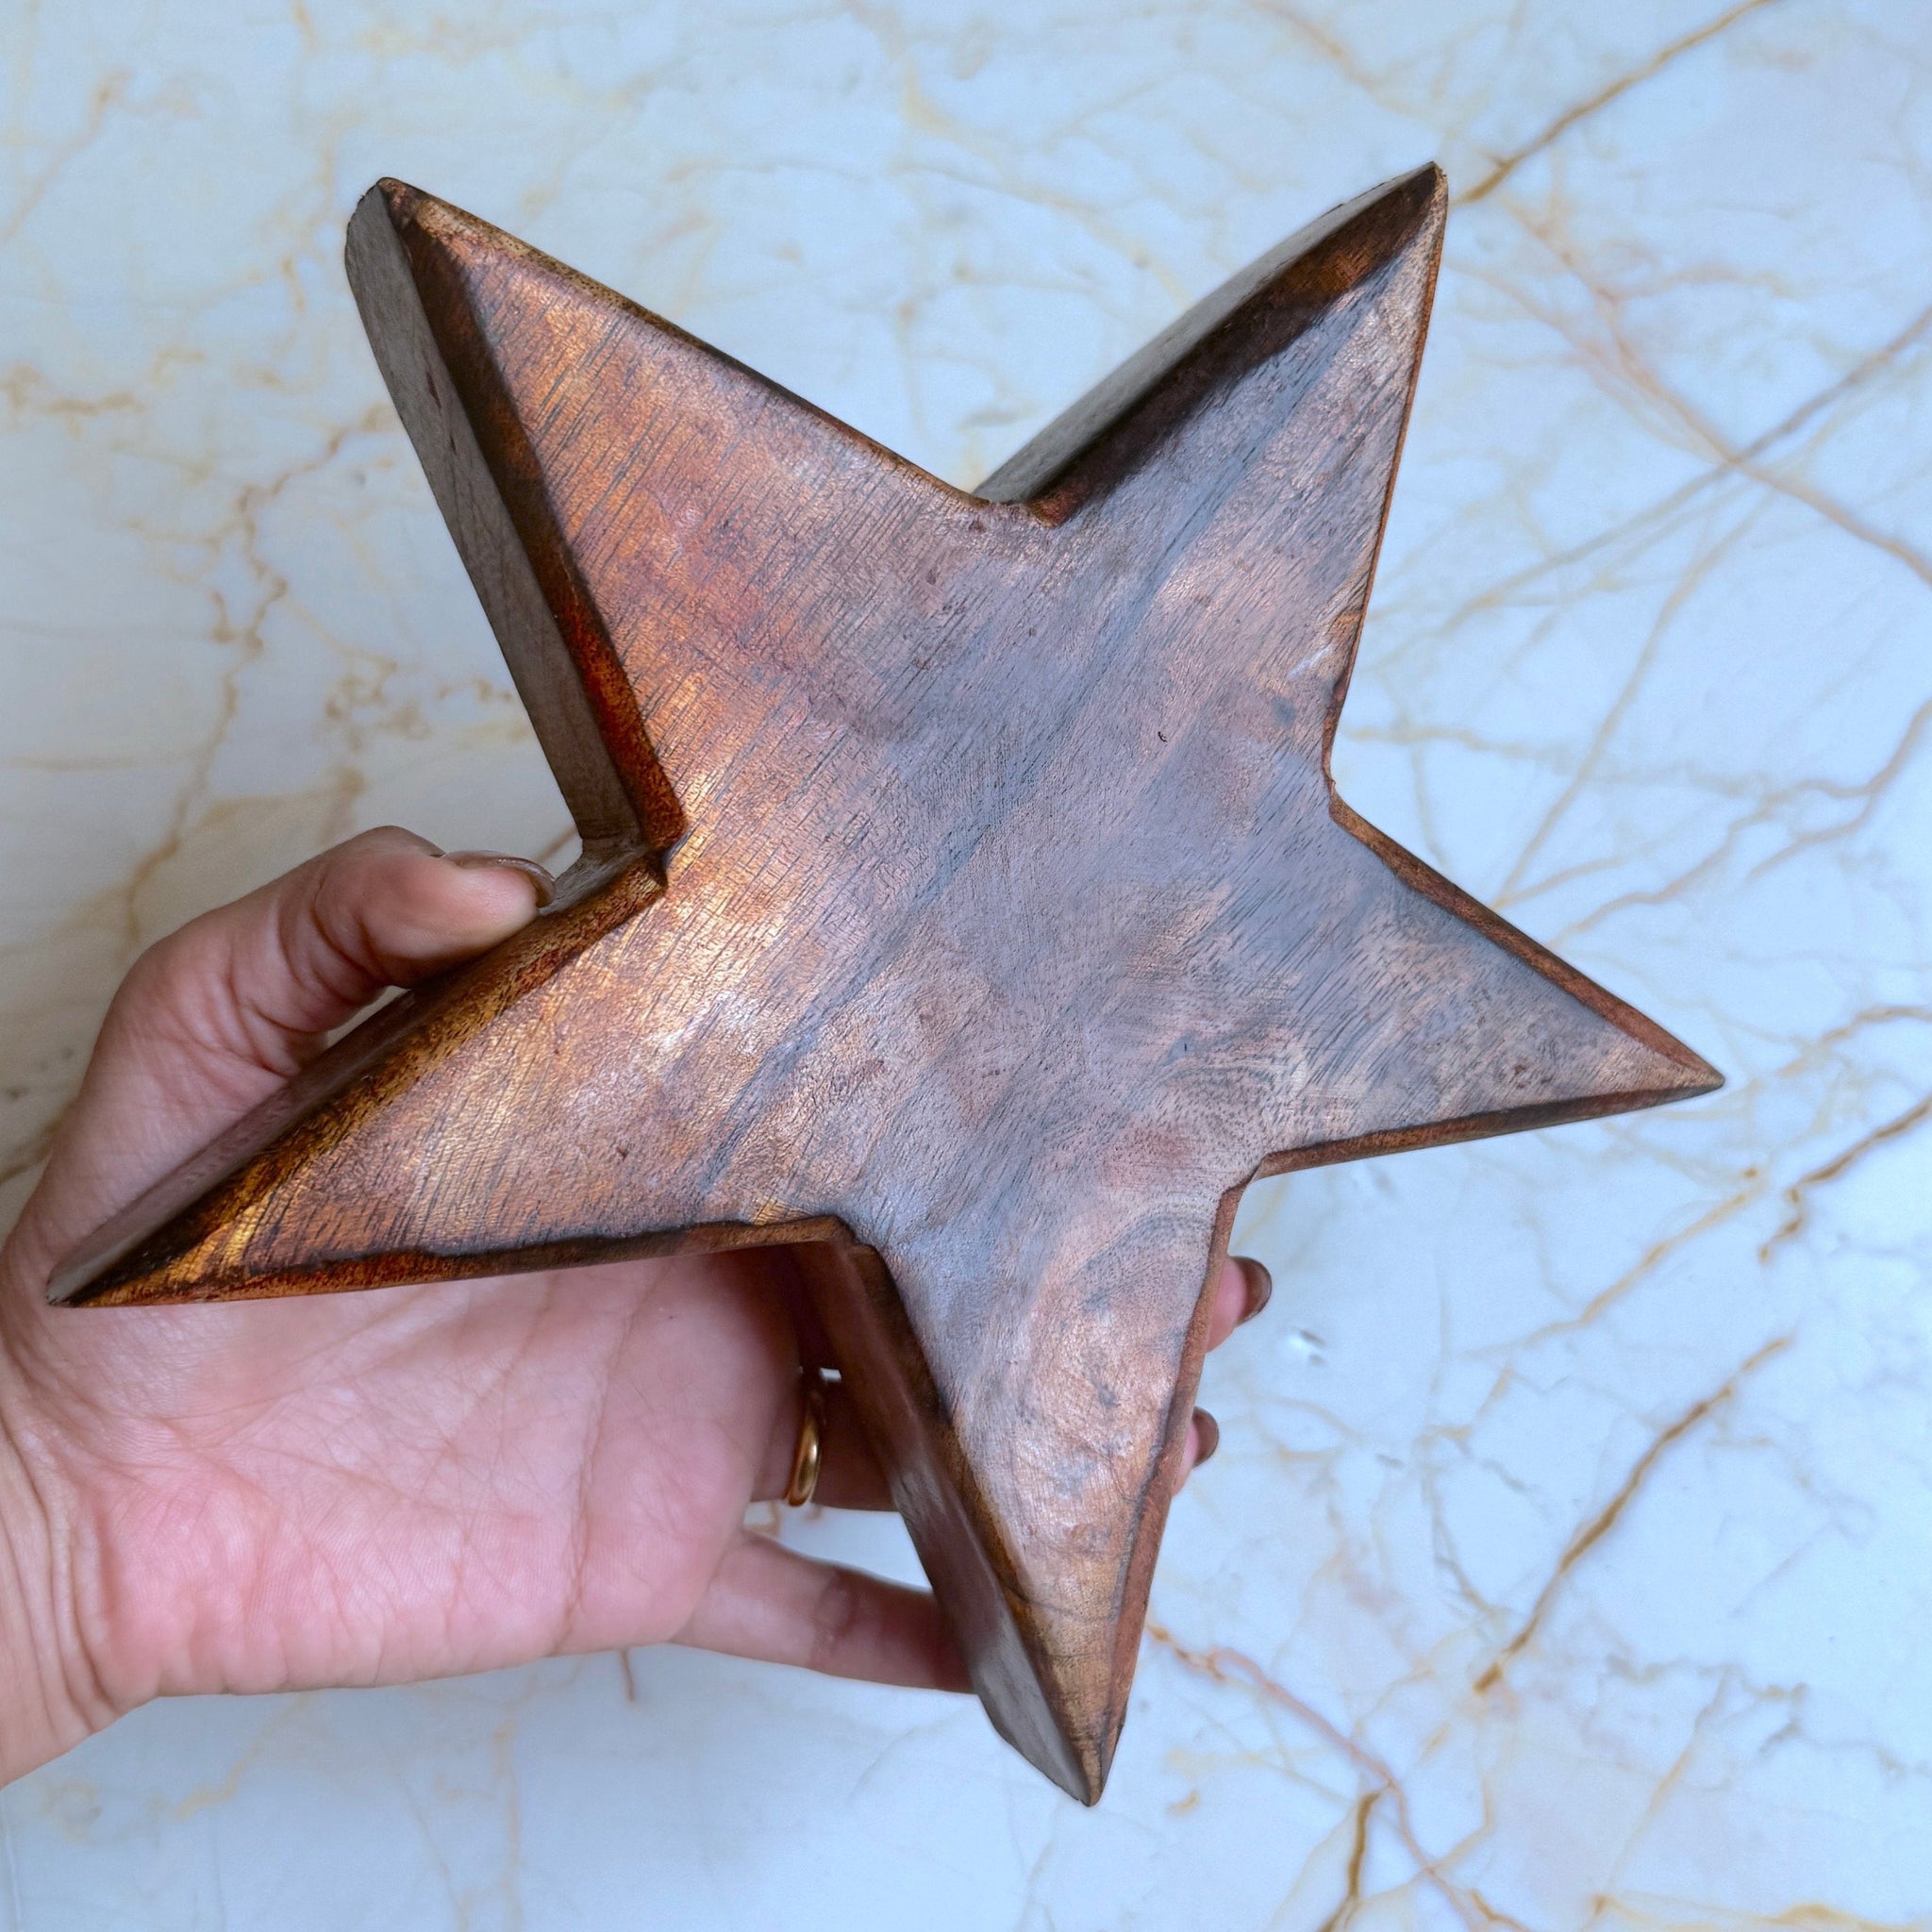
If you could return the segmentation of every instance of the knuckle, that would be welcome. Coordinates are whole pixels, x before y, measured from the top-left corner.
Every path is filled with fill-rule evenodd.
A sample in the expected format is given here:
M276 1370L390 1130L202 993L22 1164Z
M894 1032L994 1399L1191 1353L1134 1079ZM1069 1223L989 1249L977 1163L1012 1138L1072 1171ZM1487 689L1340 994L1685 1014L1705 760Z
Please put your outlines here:
M334 858L400 851L419 855L438 855L441 849L417 833L394 824L384 824L364 830L333 847L325 857Z
M823 1584L813 1607L810 1663L819 1671L831 1671L857 1647L861 1646L872 1619L868 1603L855 1577L844 1572L836 1572Z
M172 1022L193 1025L205 1021L208 989L220 982L226 971L226 949L205 915L145 948L126 974L112 1002L109 1020L116 1024L152 1026Z

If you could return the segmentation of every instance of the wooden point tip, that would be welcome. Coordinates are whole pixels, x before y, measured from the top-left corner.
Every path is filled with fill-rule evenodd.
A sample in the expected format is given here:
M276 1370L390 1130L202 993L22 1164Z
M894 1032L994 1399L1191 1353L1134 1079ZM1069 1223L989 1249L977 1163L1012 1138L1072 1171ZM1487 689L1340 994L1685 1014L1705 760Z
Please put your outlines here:
M1421 275L1409 278L1423 293L1414 317L1418 340L1427 325L1427 293L1433 287L1448 208L1446 178L1434 162L1378 185L1334 208L1282 244L1272 258L1281 284L1320 300L1338 300L1406 262L1421 259Z
M351 222L368 212L379 211L393 224L405 219L407 207L420 192L396 177L383 176L372 184L358 200Z
M182 1291L171 1278L166 1261L154 1268L129 1268L136 1242L116 1234L118 1224L111 1221L61 1258L46 1284L45 1300L50 1306L75 1307L116 1306L139 1302L196 1300L209 1298L192 1290Z
M76 1268L70 1262L63 1262L49 1278L44 1292L44 1300L50 1306L58 1307L78 1305L89 1277L86 1271Z
M1634 1070L1626 1058L1613 1085L1597 1097L1611 1104L1607 1109L1593 1107L1590 1111L1615 1110L1672 1104L1715 1091L1724 1085L1723 1074L1672 1034L1631 1008L1623 1017L1607 1020L1642 1051Z
M1683 1058L1676 1070L1674 1091L1677 1097L1690 1098L1719 1091L1726 1084L1723 1074L1691 1050L1677 1042Z
M1600 1008L1601 1016L1643 1051L1641 1090L1660 1104L1691 1098L1722 1089L1725 1082L1721 1073L1675 1036L1639 1010L1615 1001L1607 1011Z
M420 225L425 209L449 208L451 205L403 180L385 175L372 184L359 199L350 221L351 230L368 219L379 220L398 233Z
M1439 165L1432 161L1406 175L1394 177L1365 193L1347 211L1346 227L1377 229L1381 245L1374 253L1388 261L1418 245L1433 248L1439 244L1446 224L1449 203L1446 176Z
M1417 191L1433 203L1446 206L1448 195L1447 176L1440 164L1432 159L1404 175L1393 177L1391 185L1397 185Z

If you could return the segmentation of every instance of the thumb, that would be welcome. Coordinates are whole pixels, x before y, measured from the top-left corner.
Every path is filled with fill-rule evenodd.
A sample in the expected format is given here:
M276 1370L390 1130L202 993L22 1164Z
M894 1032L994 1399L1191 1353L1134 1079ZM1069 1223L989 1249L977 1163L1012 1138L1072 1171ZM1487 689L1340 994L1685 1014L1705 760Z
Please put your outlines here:
M484 950L524 926L550 896L549 874L528 861L490 854L447 855L413 834L390 826L354 838L235 903L203 914L148 950L129 972L109 1008L78 1095L56 1138L43 1182L23 1216L17 1240L49 1261L288 1080L354 1015L391 987L409 987Z

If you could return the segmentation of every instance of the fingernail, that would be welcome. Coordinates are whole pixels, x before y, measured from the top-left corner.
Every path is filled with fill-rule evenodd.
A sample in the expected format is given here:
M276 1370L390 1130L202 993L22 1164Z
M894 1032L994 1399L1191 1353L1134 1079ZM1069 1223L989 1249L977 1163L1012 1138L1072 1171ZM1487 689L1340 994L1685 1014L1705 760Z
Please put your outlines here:
M1252 1257L1236 1257L1236 1264L1242 1274L1246 1287L1246 1304L1240 1321L1245 1323L1259 1315L1270 1303L1274 1290L1271 1273L1263 1263Z
M1197 1469L1211 1459L1220 1446L1221 1434L1218 1422L1208 1409L1196 1407L1193 1418L1196 1435L1197 1449L1192 1467Z
M531 881L537 895L537 906L540 910L551 904L555 898L556 887L552 874L538 862L517 856L483 850L465 850L443 855L449 862L469 869L497 867L520 873Z

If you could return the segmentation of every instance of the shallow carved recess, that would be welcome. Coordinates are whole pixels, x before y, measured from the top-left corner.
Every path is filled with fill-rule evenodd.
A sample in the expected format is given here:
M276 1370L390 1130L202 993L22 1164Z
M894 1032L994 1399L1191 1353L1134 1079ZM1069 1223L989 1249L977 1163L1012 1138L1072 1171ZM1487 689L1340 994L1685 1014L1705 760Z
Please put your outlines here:
M392 180L370 191L350 225L349 271L377 358L584 838L555 907L492 954L377 1013L295 1083L94 1235L56 1281L58 1299L99 1305L302 1293L744 1242L800 1241L829 1334L995 1725L1076 1796L1097 1798L1123 1723L1152 1567L1200 1373L1207 1298L1242 1186L1261 1174L1658 1104L1717 1084L1704 1061L1369 827L1334 796L1327 757L1368 595L1434 288L1446 197L1432 167L1338 208L1250 267L1121 368L971 494L949 487L667 324L467 214Z

